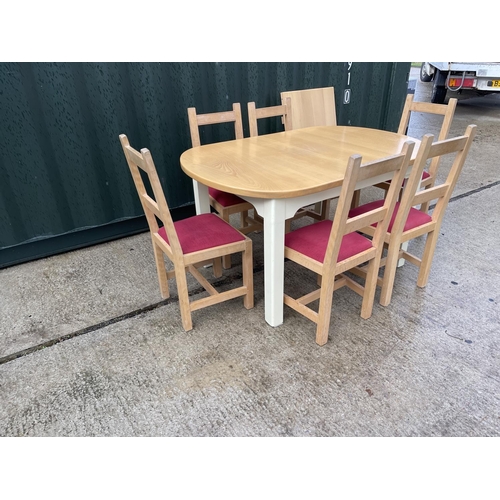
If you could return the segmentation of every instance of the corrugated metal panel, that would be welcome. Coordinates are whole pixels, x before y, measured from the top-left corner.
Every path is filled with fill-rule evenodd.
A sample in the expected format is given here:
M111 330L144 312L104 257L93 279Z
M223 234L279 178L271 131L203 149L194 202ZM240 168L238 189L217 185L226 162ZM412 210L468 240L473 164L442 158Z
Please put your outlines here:
M179 157L190 145L186 108L194 105L200 113L230 109L233 102L242 103L246 137L248 133L246 102L255 101L258 107L279 104L280 91L327 86L335 86L338 123L395 130L404 102L410 63L259 63L0 63L0 267L141 231L146 227L139 202L120 147L118 135L125 132L133 145L151 150L173 212L191 213L193 197L191 180L180 170ZM201 142L211 142L233 138L228 127L204 127ZM279 123L270 121L266 133L281 130ZM342 104L346 88L350 91L350 104Z

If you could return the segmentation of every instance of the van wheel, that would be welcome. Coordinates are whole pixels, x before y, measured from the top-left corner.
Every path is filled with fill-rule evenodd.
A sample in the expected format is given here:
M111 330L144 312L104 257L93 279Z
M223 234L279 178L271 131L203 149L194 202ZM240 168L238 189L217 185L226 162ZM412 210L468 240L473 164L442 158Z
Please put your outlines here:
M446 87L442 86L438 86L434 85L431 97L431 102L433 103L442 104L444 103L447 91Z
M420 70L420 80L423 82L428 82L432 81L434 75L432 74L428 74L426 70L427 67L427 63L422 63Z
M434 83L432 92L431 97L431 103L443 104L444 103L447 91L446 84L446 79L448 75L448 72L441 71L436 69L434 77Z

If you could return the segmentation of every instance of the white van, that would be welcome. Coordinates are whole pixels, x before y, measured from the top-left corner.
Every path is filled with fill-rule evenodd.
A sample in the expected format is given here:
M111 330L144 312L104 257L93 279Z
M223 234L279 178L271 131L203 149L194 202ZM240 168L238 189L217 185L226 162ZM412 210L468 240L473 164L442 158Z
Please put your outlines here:
M433 89L430 102L443 104L448 91L456 92L469 91L474 91L479 94L484 95L494 92L500 92L500 62L482 62L478 63L462 62L423 62L420 71L420 81L425 82L434 81Z

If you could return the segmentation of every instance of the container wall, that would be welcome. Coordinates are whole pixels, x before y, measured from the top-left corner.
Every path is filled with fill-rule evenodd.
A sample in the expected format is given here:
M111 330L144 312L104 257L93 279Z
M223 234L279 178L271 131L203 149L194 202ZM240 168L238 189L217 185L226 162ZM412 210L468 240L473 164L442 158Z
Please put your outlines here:
M192 182L180 169L179 156L191 146L186 109L194 105L200 113L229 110L234 101L242 104L245 137L249 135L245 103L254 100L258 107L280 104L280 91L329 86L335 86L338 124L396 130L406 93L410 63L0 63L0 250L0 267L6 266L142 231L147 227L118 139L118 134L125 133L134 147L151 150L174 217L183 217L194 212ZM202 127L202 143L232 139L230 126ZM264 133L283 130L278 120L264 124Z

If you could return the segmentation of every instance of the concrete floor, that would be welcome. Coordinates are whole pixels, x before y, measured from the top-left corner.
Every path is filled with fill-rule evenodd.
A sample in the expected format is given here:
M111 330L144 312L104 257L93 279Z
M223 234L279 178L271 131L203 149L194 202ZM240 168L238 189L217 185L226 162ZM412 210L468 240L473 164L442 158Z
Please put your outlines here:
M386 309L376 303L370 320L360 319L360 297L345 288L335 293L329 342L321 348L314 343L314 324L285 307L284 325L273 329L264 320L262 234L254 234L255 308L247 312L239 299L193 313L194 329L186 333L182 328L176 293L168 301L160 298L148 233L0 270L0 436L491 436L500 436L500 337L499 333L500 269L498 249L500 171L498 167L500 127L500 97L461 98L450 135L462 134L469 123L476 123L479 130L445 217L428 286L424 289L416 288L416 269L408 264L398 271L392 303ZM286 266L285 287L305 288L315 281L311 275L289 262ZM422 119L412 123L409 134L418 137L439 127L433 120ZM240 279L240 266L238 261L217 282L222 287ZM416 100L428 100L431 85L416 81ZM190 280L191 295L200 293L199 286ZM414 241L409 247L417 253L423 241ZM364 201L374 194L367 189Z

